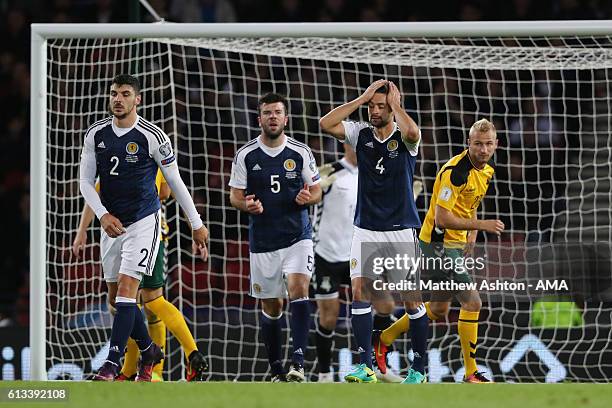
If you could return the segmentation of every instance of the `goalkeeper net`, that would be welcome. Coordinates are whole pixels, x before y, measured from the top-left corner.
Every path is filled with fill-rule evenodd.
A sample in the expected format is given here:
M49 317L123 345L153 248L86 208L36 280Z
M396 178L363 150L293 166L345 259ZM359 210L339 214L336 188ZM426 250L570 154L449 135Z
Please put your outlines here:
M317 120L331 109L358 96L374 79L387 78L399 85L405 108L422 129L422 146L415 177L424 182L424 192L417 202L422 217L425 213L437 170L451 157L465 149L467 133L472 123L484 116L497 126L500 146L495 157L496 176L480 210L479 218L499 218L507 225L502 241L525 244L550 244L558 242L611 242L611 214L612 141L610 76L612 64L612 42L610 36L588 37L494 38L342 38L50 39L47 43L47 190L46 202L47 264L47 366L50 378L82 378L98 368L104 357L112 319L106 307L106 290L99 264L99 225L90 227L85 256L77 261L70 251L83 203L78 186L78 168L84 133L90 124L107 116L109 81L118 73L134 73L142 82L142 103L139 114L164 129L174 143L182 175L210 231L210 260L205 263L191 257L190 231L174 201L168 202L166 210L171 233L168 251L167 298L182 311L201 349L209 358L211 380L264 380L268 373L265 351L258 334L259 306L248 294L249 278L247 217L231 207L227 188L233 155L240 146L258 134L257 98L270 90L288 96L290 117L287 134L310 145L319 165L338 159L342 150L336 141L320 131ZM569 324L559 317L554 325L536 327L530 317L537 299L526 302L492 302L484 306L480 324L478 361L496 381L606 381L612 377L612 305L599 300L573 304L578 316ZM447 319L433 323L429 360L432 381L450 381L461 376L462 363L454 308ZM342 372L350 365L352 343L347 305L343 303L335 339L334 370ZM170 379L182 378L185 364L179 345L169 336L165 369ZM402 355L393 368L401 371L408 363L403 356L410 346L403 340L396 344ZM317 373L313 340L306 356L307 370ZM368 120L365 106L351 118ZM500 266L512 274L513 262L500 260ZM492 241L482 234L483 246ZM563 313L547 308L543 313ZM283 349L287 358L289 339Z

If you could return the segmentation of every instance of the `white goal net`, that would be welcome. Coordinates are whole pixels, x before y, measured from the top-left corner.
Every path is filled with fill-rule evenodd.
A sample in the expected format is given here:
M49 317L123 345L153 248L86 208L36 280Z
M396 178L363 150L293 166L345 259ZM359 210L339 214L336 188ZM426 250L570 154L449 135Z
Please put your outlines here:
M442 164L465 148L467 132L474 121L487 117L497 126L500 146L495 156L496 175L478 216L503 220L508 231L501 237L502 245L533 246L561 243L603 243L608 259L612 234L612 106L612 37L483 38L336 38L48 39L47 49L47 238L46 355L50 378L84 378L99 365L110 330L111 318L106 306L106 290L99 264L99 224L90 227L85 258L77 261L69 252L83 204L78 187L78 167L84 132L91 123L106 117L110 81L117 73L134 73L142 83L141 115L163 128L175 145L181 173L210 231L210 260L205 263L191 257L190 231L173 200L166 205L171 232L166 296L182 311L202 351L209 357L211 380L265 380L269 372L258 330L259 306L248 294L249 278L247 217L231 207L227 187L233 155L240 146L258 134L257 101L262 94L273 91L287 96L291 106L287 134L311 146L319 165L339 158L341 146L320 131L317 120L331 109L358 96L374 79L387 78L399 85L405 108L422 129L422 144L415 177L425 183L424 193L416 202L423 217L436 173ZM477 358L483 369L498 381L608 381L612 376L612 299L586 297L581 301L564 303L574 314L570 324L560 310L548 307L537 313L557 313L555 325L534 322L536 296L520 303L510 298L485 302L481 316ZM433 323L428 364L433 381L451 381L460 377L462 364L456 321L458 311L454 308L447 319ZM335 343L334 370L341 373L350 365L352 341L346 307L342 307ZM184 364L179 345L169 337L165 371L170 380L183 377ZM401 356L395 362L395 370L406 370L409 345L404 339L396 344ZM505 275L516 273L516 261L499 257L497 263ZM317 372L313 339L305 360L312 375ZM481 234L482 246L501 242ZM365 107L355 113L353 119L368 119Z

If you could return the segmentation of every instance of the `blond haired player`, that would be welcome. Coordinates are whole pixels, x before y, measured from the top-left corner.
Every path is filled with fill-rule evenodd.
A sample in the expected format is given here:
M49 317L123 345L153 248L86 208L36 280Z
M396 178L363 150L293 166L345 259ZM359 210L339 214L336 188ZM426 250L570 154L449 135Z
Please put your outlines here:
M486 193L490 182L494 174L494 168L489 164L498 145L496 130L493 124L484 118L472 125L469 133L468 148L448 161L437 174L429 207L419 238L421 248L424 258L450 258L454 260L461 258L470 251L475 242L478 230L485 231L499 235L504 229L504 224L499 220L478 220L475 215L479 205ZM427 312L431 320L436 320L448 313L452 296L456 296L461 305L458 328L465 368L464 382L475 383L491 382L477 370L475 356L477 341L479 312L481 308L481 301L477 290L466 290L457 292L437 291L432 294L432 301L426 304ZM386 348L401 334L409 330L409 319L404 316L383 332L374 348L378 365L386 368L385 361ZM472 282L469 274L457 268L453 270L429 270L434 280L453 280L457 282Z

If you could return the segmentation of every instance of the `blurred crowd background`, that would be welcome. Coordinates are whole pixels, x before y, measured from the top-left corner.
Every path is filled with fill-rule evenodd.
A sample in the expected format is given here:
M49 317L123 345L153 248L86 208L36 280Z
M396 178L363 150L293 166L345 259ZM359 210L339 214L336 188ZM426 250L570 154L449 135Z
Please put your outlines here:
M134 0L0 0L0 99L2 106L0 113L0 211L3 219L0 291L0 327L16 324L27 325L28 318L29 222L29 146L30 22L59 23L92 23L153 22L152 16ZM322 22L371 21L456 21L602 19L612 18L612 0L512 0L498 1L476 0L454 0L419 2L400 0L172 0L149 0L150 5L167 21L182 22L293 22L317 21Z

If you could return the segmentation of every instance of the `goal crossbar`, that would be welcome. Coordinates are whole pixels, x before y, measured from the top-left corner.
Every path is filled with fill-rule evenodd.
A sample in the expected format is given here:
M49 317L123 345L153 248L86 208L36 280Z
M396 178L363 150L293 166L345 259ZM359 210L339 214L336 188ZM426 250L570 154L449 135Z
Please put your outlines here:
M512 37L547 36L593 36L612 35L612 20L589 21L459 22L371 23L332 23L206 24L187 24L165 23L141 24L32 24L31 29L31 169L30 238L30 345L31 349L30 378L36 380L46 380L45 354L46 346L46 314L45 310L47 265L46 242L47 158L47 40L69 38L204 38L315 37L354 38L377 37ZM607 67L610 63L608 49L588 51L591 56Z

